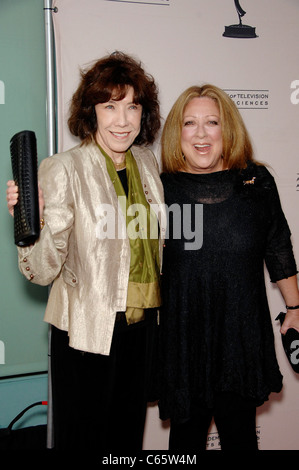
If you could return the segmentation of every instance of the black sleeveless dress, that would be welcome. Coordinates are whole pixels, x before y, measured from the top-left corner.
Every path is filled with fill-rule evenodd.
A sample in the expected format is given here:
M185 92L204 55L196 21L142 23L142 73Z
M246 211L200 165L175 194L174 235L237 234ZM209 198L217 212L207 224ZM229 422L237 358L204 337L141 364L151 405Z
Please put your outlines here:
M193 414L215 406L216 398L226 393L245 399L255 406L261 405L268 397L271 392L279 392L282 387L282 378L276 358L272 325L268 306L264 276L265 262L272 282L297 274L290 237L290 231L281 207L274 179L265 167L250 163L246 170L230 170L206 174L179 173L162 175L169 221L164 251L162 280L163 304L160 321L161 331L160 384L160 418L181 422L189 419Z

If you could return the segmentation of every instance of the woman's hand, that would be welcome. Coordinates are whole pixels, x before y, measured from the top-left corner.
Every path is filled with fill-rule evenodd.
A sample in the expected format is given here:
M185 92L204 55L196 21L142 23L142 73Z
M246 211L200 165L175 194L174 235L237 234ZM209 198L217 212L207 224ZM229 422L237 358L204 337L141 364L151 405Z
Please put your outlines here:
M277 284L284 299L286 306L299 306L299 291L298 286L297 275L277 281ZM282 326L280 330L282 334L285 334L289 328L293 328L299 332L299 308L295 309L288 309Z
M277 281L277 284L286 304L295 307L299 304L299 293L297 277L296 275ZM299 308L288 310L281 328L280 331L284 336L289 328L293 328L299 332Z
M18 200L18 186L16 186L14 181L10 179L7 183L7 189L6 194L7 204L8 210L12 217L13 215L14 217L14 206L17 204ZM44 206L44 199L42 189L38 185L39 191L39 204L40 218L44 217L43 216Z
M292 328L299 332L299 309L295 309L297 310L287 310L287 315L286 313L285 319L282 326L281 327L280 332L283 334L285 334L289 328Z
M8 210L12 217L13 215L14 217L14 207L17 203L18 199L18 188L13 180L9 180L7 183L7 189L6 194L7 204Z

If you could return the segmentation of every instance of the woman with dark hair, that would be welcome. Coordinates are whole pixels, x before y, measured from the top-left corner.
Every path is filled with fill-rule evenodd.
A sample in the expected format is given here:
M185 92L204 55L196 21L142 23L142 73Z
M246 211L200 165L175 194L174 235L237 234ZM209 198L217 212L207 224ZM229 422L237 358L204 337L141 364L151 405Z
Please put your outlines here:
M276 358L273 333L264 277L264 262L268 269L271 281L278 286L286 305L287 313L281 331L283 335L290 327L299 331L299 294L296 275L297 270L290 239L290 231L282 209L274 179L266 167L254 160L251 142L238 108L224 91L212 85L189 87L182 93L173 106L166 120L162 136L163 185L166 205L174 207L181 218L170 217L163 258L162 294L163 302L160 318L162 383L159 406L162 420L170 418L171 423L169 447L173 452L205 450L209 426L213 417L218 430L222 450L257 450L256 421L256 407L264 403L272 392L281 392L282 378ZM198 237L201 232L201 243L192 241L190 232ZM184 218L187 207L189 216ZM189 220L189 228L183 224Z
M96 62L93 67L85 72L81 73L81 82L71 101L70 114L68 122L69 128L72 134L79 137L83 143L89 143L95 136L97 130L98 124L95 111L95 104L108 102L112 95L118 101L124 99L130 86L133 92L134 102L141 105L142 111L140 127L140 131L134 141L134 145L147 145L153 143L160 128L160 113L156 82L151 76L145 74L143 68L137 64L133 58L119 52L116 52ZM114 66L117 62L118 67Z
M153 143L160 126L158 93L155 82L132 57L118 52L98 60L88 71L82 73L80 84L71 101L69 124L70 132L81 139L81 144L72 149L43 160L39 168L40 202L43 229L37 242L29 248L18 248L20 270L30 282L42 285L52 284L44 320L52 325L52 357L54 440L55 449L75 448L80 449L91 448L104 451L131 452L141 450L147 402L149 398L153 357L155 347L157 324L157 309L160 305L160 269L163 231L158 229L159 212L154 209L164 201L156 158L146 146ZM7 190L8 207L12 215L18 195L16 186L10 181Z

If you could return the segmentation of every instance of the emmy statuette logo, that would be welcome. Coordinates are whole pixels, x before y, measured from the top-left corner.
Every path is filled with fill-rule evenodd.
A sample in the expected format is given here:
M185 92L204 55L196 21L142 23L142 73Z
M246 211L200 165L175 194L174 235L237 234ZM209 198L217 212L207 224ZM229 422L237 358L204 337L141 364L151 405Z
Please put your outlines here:
M242 8L240 5L239 0L234 0L235 6L238 14L239 20L239 24L229 25L231 26L225 26L225 31L223 34L224 37L239 38L254 38L258 37L255 32L255 27L250 26L242 24L242 18L246 13Z

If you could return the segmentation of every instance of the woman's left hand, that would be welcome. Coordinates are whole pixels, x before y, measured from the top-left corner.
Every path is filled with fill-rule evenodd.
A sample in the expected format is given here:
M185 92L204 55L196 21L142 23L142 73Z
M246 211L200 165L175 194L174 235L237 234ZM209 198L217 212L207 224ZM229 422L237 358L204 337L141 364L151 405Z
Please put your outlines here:
M294 306L294 307L299 305L299 292L298 288L297 275L293 275L293 276L286 278L277 281L277 285L284 299L286 306ZM299 308L297 309L288 309L282 326L280 330L284 335L289 328L293 328L299 332Z
M281 327L280 332L283 334L285 334L289 328L292 328L298 331L299 333L299 309L295 309L297 310L287 310L287 315L286 313L285 319L282 326Z

